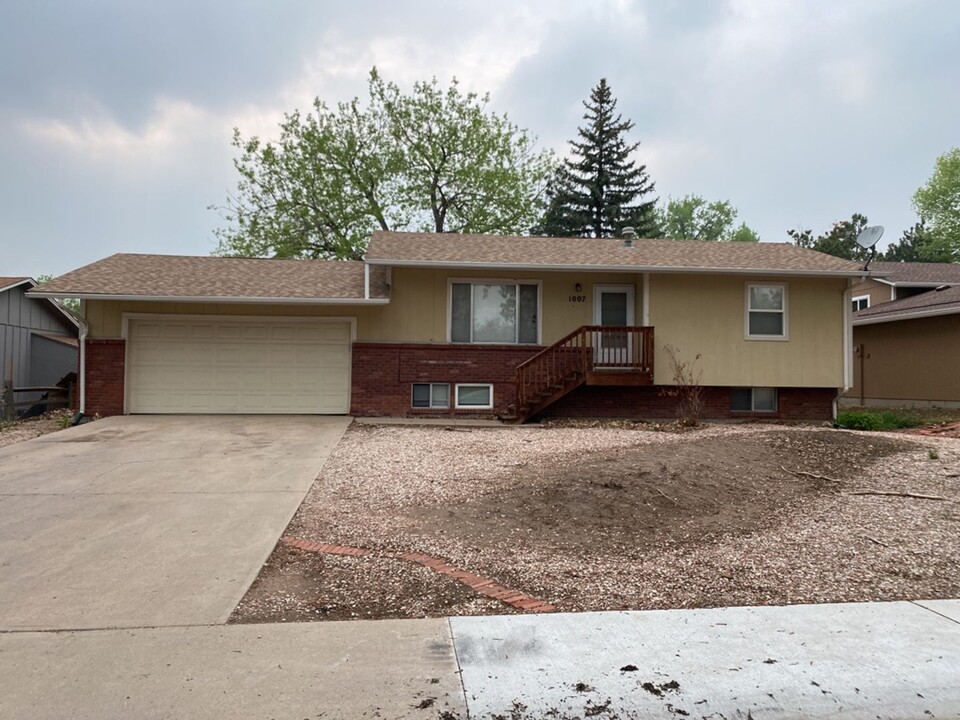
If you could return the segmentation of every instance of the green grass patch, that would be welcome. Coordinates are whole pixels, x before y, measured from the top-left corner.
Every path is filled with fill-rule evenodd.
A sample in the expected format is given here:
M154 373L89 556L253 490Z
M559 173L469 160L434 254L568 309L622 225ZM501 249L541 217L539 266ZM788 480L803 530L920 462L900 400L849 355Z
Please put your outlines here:
M919 426L924 423L918 418L887 410L874 411L866 410L854 410L838 413L836 424L842 428L869 431L887 431Z

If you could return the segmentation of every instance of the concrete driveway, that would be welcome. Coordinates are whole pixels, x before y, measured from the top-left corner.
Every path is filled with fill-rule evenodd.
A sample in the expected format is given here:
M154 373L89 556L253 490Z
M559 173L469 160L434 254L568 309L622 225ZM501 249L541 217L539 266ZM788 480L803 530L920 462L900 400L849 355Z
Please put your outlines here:
M109 418L0 449L0 630L121 628L224 623L258 572L351 419L339 417L138 416Z

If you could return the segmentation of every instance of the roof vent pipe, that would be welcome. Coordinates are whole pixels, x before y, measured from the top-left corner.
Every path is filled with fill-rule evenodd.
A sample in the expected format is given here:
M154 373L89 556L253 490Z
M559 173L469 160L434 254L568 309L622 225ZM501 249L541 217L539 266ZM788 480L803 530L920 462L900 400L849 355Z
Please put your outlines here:
M624 247L630 248L634 246L635 232L633 227L623 227L622 234L624 242Z

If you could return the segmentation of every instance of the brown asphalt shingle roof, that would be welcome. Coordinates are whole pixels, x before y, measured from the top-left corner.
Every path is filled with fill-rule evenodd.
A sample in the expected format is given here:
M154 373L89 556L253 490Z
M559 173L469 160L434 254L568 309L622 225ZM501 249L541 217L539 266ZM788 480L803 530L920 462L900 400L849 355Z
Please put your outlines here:
M155 298L202 297L232 299L245 298L288 300L335 299L364 299L364 263L355 261L336 261L177 256L136 254L117 254L72 271L39 286L34 291L72 296L96 295L139 296ZM371 298L387 298L385 268L371 268Z
M0 289L7 288L11 286L16 285L22 282L27 280L31 280L31 278L24 276L10 276L8 277L0 277Z
M857 312L853 316L854 321L869 319L892 318L902 316L906 319L912 314L942 311L945 315L951 312L960 312L960 284L940 290L933 290L895 301L885 302Z
M895 284L908 283L923 283L932 285L949 284L960 284L960 263L934 263L878 261L870 264L870 269L889 274L883 278L886 282Z
M529 266L618 269L709 270L721 272L750 271L778 271L856 275L861 269L857 263L784 243L738 243L636 239L632 248L625 247L621 238L568 238L516 237L470 234L378 232L374 234L364 258L380 264L398 263L461 266Z

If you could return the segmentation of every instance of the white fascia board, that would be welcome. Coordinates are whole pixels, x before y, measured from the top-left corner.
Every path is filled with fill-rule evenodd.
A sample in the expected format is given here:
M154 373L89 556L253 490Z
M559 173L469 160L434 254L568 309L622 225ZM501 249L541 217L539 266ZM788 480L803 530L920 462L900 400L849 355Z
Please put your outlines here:
M908 287L929 288L933 289L938 287L947 286L953 286L960 285L958 282L948 282L891 282L888 283L896 287Z
M85 300L103 300L159 302L212 303L235 304L300 305L385 305L391 301L387 298L364 299L360 298L282 298L236 297L189 296L166 296L124 295L85 293L67 293L61 292L55 293L43 292L37 293L29 292L28 296L45 298L68 297L74 297Z
M366 260L369 264L376 265L456 269L481 270L561 271L568 272L603 272L634 273L643 272L671 274L718 274L741 275L833 277L844 278L859 277L866 278L872 274L866 271L820 271L779 269L688 267L627 265L623 266L583 265L553 265L533 263L490 263L468 262L415 261L379 260Z
M920 318L954 314L960 314L960 307L952 307L948 308L940 308L910 312L890 313L892 314L877 316L870 316L853 320L853 325L857 326Z
M25 278L14 283L0 288L0 292L4 292L8 290L13 289L20 286L26 284L30 284L33 288L37 283L31 278Z

